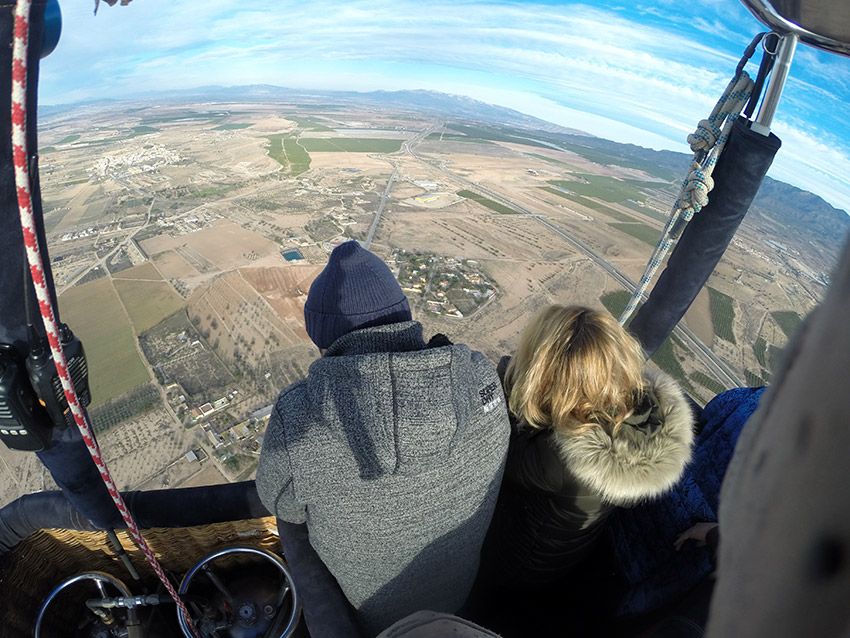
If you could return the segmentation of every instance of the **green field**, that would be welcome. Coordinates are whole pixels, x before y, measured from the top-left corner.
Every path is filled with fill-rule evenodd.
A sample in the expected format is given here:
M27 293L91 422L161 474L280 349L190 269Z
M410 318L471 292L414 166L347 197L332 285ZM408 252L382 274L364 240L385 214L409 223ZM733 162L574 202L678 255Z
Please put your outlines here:
M744 375L745 381L748 387L758 387L766 385L766 381L754 372L747 369L744 369Z
M58 142L58 144L67 144L72 143L80 139L81 136L78 134L72 134L67 136Z
M550 145L527 138L528 132L517 129L507 128L501 128L497 129L484 126L457 124L448 124L447 128L458 132L471 139L497 141L513 143L542 148L551 148Z
M79 141L80 135L72 135L65 138L61 143L68 141L76 142L75 147L88 147L108 145L127 140L140 136L159 132L160 129L150 126L142 124L134 127L124 134L113 137L107 138Z
M219 123L222 119L238 114L234 112L223 111L219 112L202 112L191 110L182 110L180 111L167 114L159 115L141 120L140 124L144 125L155 124L181 122L195 122L206 121L212 123Z
M79 179L74 179L61 182L57 182L57 184L65 187L77 185L81 184L86 183L90 180L87 178L77 178Z
M770 314L789 340L796 332L802 323L802 318L797 312L791 311L775 311Z
M301 138L299 143L309 152L354 152L377 153L390 153L399 151L403 140L371 138Z
M190 187L190 190L193 196L199 198L203 199L218 198L234 190L240 186L239 184L220 184L218 185L212 184L207 186L197 187Z
M656 183L630 179L619 179L609 176L589 174L575 174L577 180L549 180L550 184L564 188L577 194L592 197L614 203L620 203L630 199L636 200L641 199L640 188L657 188L661 185Z
M640 214L644 215L666 224L670 216L669 214L664 214L647 207L642 207L635 202L630 200L625 200L622 204Z
M468 190L461 190L456 193L457 195L476 202L500 214L520 214L516 210L481 195Z
M316 118L290 115L285 115L286 119L295 122L301 129L306 130L320 132L326 132L333 131L334 129L324 124Z
M711 287L707 287L709 294L709 299L711 316L714 332L717 336L733 344L737 343L733 329L735 314L733 300L730 296Z
M778 371L783 360L784 350L769 343L767 351L767 370L772 373L774 373Z
M605 294L600 300L604 307L617 319L622 313L631 297L629 293L623 290L619 290Z
M526 153L527 156L531 157L548 162L554 164L565 166L570 166L567 163L560 160L539 154L535 153Z
M759 336L753 345L753 349L756 359L764 370L773 373L777 371L781 362L783 349L775 346L767 342L763 337Z
M638 222L632 222L628 223L610 223L611 226L644 242L653 247L656 245L661 235L661 231L654 228Z
M720 382L700 371L696 371L690 375L690 379L705 388L709 390L715 394L719 394L725 391L726 389Z
M294 177L299 175L309 170L311 161L309 154L301 144L294 137L288 137L283 139L284 150L290 165L290 174Z
M118 397L138 386L151 380L136 348L134 333L109 278L104 277L91 282L73 287L60 296L59 304L62 320L70 325L84 343L90 371L90 381L92 392L92 407Z
M268 136L269 142L267 149L268 155L277 161L294 176L300 175L308 170L311 162L309 154L298 140L295 137L279 134Z
M270 157L280 163L284 168L288 168L289 164L284 151L282 141L286 136L278 134L267 137L269 141L269 146L267 147L267 151Z
M254 125L251 123L226 123L220 125L213 128L213 130L239 130L248 128Z
M176 294L168 283L162 282L141 281L129 279L114 279L114 285L135 327L136 334L140 334L155 326L161 321L183 307L184 303L181 297Z
M542 187L544 191L554 194L579 204L594 211L600 212L612 218L624 223L636 223L636 219L620 212L602 203L577 195L565 192L557 188L551 187Z
M488 145L492 145L492 142L484 139L474 138L468 136L449 133L431 133L426 138L427 140L436 141L451 141L473 143Z
M159 132L160 129L153 127L145 125L134 126L131 133L127 136L121 139L130 139L133 137Z
M767 356L766 354L768 345L766 341L763 337L759 336L756 340L752 347L756 358L759 363L763 368L767 368Z
M653 355L651 359L659 368L681 383L686 391L692 392L691 384L687 378L686 374L675 354L674 344L690 352L679 339L674 336L665 340Z

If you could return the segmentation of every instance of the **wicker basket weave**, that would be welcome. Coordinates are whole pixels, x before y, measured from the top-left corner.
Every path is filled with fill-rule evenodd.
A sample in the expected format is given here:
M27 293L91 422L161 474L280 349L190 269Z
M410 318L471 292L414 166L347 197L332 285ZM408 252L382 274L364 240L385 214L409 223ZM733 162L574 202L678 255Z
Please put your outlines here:
M0 570L0 634L5 638L31 638L39 606L50 591L63 579L81 572L95 570L109 573L130 584L131 580L103 532L92 532L58 529L44 529L32 535L2 560ZM156 528L143 530L143 535L165 569L180 577L208 553L219 548L236 545L247 545L277 552L279 548L275 517L225 522L185 528ZM124 531L118 531L118 537L145 582L154 585L156 579L141 553Z

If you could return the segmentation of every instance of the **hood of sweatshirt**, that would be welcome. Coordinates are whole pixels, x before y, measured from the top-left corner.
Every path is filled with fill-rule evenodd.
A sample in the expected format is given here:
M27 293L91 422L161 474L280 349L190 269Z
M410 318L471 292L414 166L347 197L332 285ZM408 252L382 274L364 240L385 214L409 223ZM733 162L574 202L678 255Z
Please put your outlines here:
M683 392L675 381L663 373L646 371L645 375L646 387L642 401L631 416L611 436L600 427L593 427L575 432L558 431L553 438L564 461L579 480L601 495L605 501L615 505L626 506L661 495L679 480L686 465L690 460L694 437L694 416Z
M312 365L307 380L307 389L310 403L329 435L345 441L357 460L361 478L368 479L388 474L415 474L433 468L435 461L450 454L455 438L474 418L489 418L488 412L498 408L504 411L504 398L494 370L481 356L460 345L427 347L422 337L422 327L418 322L410 321L358 330L345 335L332 344L323 357Z

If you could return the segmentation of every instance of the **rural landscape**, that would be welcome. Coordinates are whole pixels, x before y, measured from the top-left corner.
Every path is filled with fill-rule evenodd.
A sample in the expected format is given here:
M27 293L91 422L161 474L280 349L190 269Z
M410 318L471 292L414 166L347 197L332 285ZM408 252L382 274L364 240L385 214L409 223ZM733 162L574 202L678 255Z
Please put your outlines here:
M40 126L40 166L45 218L61 316L82 339L88 356L93 399L90 411L108 461L122 489L149 489L237 481L253 477L272 405L281 389L303 377L318 353L303 329L303 307L310 284L336 244L355 238L385 259L396 273L427 336L441 332L496 359L512 351L529 317L545 303L585 304L620 313L661 232L689 158L683 155L618 144L468 99L426 92L301 94L271 87L241 87L164 96L148 102L87 104L43 113ZM781 362L782 351L809 311L822 299L850 218L811 194L769 179L726 255L678 329L652 361L675 377L702 404L727 387L768 384ZM34 456L2 450L3 504L24 493L52 487L49 476Z

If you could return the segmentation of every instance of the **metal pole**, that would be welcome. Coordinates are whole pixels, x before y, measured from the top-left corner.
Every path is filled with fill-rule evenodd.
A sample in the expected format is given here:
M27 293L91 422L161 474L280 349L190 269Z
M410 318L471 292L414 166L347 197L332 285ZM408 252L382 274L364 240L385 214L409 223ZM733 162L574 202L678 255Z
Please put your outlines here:
M782 37L778 47L777 56L769 84L761 104L757 117L751 125L751 129L766 136L770 134L770 129L782 92L784 88L799 38L795 33L788 33Z

